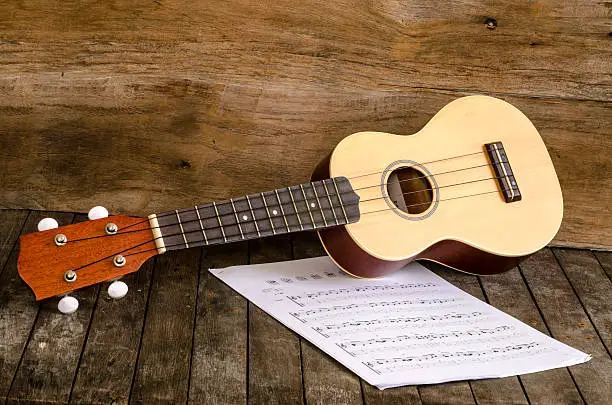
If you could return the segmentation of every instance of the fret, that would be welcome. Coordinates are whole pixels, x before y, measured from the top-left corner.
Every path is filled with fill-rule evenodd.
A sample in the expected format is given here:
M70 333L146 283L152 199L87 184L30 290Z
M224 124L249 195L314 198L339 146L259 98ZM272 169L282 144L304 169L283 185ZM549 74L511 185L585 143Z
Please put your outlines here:
M334 206L332 202L331 197L328 190L325 180L322 181L325 193L327 197L334 220L336 225L339 225L338 219L335 213Z
M323 206L321 203L321 201L317 192L316 185L315 183L311 183L311 186L312 188L319 207L324 224L325 228L326 227L328 226L327 218L326 220L325 214L323 210Z
M261 235L257 222L254 211L253 210L251 202L248 195L247 194L246 198L255 226L258 237L262 236Z
M274 191L276 196L283 219L288 232L289 234L290 230L282 203L279 196L278 189L275 189Z
M336 194L339 200L345 220L345 223L350 223L342 200L341 195L338 188L335 178L330 179L332 180L335 190L336 190Z
M213 205L215 212L219 225L219 227L223 236L224 241L227 242L227 240L222 222L220 217L219 214L217 206L215 202L213 202Z
M306 196L303 185L301 183L299 186L303 196L304 196L304 202L309 215L313 226L313 228L316 228L317 227L313 217L312 211L310 209L310 205Z
M273 234L276 234L276 231L272 220L268 206L263 192L261 193L260 193L262 200L263 203L268 216Z
M319 198L317 187L316 187L319 182L312 182L303 184L303 188L305 192L308 204L311 209L312 216L315 224L315 228L325 227L329 226L325 214L326 204L326 200Z
M178 210L175 210L176 215L180 229L184 242L186 248L190 247L189 246L181 221L180 216Z
M289 195L291 199L296 217L297 217L300 228L300 230L304 230L304 228L294 199L293 194L291 190L291 187L287 188Z
M166 250L173 250L199 246L226 243L283 233L314 229L359 221L359 196L353 191L348 179L341 177L324 181L318 181L246 196L221 202L214 202L187 209L170 211L156 215L158 232Z
M208 244L208 240L202 221L202 219L199 212L198 206L195 206L194 208L197 215L199 224L203 235L205 244Z
M230 200L234 214L236 221L241 237L243 240L245 239L241 224L240 223L236 209L233 199L230 199Z

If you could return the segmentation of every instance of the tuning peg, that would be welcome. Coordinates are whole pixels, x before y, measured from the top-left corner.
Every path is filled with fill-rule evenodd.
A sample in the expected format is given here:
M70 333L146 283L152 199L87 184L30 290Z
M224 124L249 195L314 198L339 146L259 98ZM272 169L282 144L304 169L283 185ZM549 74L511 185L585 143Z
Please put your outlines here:
M128 291L128 287L127 284L122 281L114 281L109 285L108 289L108 293L110 297L114 299L118 299L122 298L126 295Z
M58 309L61 313L66 314L71 314L75 312L78 308L79 304L77 299L75 297L69 296L64 296L63 298L59 300L58 305Z
M101 206L96 206L92 208L91 208L88 214L88 218L91 220L94 220L107 217L109 216L107 209Z
M38 227L38 231L43 231L51 229L58 228L58 222L53 218L52 218L46 217L48 218L43 218L38 224L37 229Z

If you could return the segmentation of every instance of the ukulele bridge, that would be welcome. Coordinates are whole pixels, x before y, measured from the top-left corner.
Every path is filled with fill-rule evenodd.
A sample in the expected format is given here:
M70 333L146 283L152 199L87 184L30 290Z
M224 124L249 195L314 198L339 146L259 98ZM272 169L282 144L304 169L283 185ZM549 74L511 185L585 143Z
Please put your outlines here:
M502 142L487 143L484 146L494 171L498 185L506 203L520 201L522 197L515 178L509 161L504 149Z

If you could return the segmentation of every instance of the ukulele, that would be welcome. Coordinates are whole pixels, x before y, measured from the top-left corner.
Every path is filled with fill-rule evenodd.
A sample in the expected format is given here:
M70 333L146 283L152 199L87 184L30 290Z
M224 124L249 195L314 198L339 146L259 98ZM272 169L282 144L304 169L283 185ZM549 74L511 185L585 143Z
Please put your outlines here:
M328 255L344 271L356 277L379 277L399 269L412 260L430 260L464 272L480 275L494 274L513 268L521 260L548 244L559 229L563 210L561 189L551 160L539 133L527 117L513 106L501 100L485 96L469 96L452 101L436 114L422 130L409 137L379 132L361 132L345 137L314 171L311 182L247 196L149 215L146 219L118 214L108 217L105 208L95 206L90 213L90 221L60 227L49 217L39 223L39 232L21 236L18 272L40 301L104 281L113 281L108 294L115 298L125 295L128 286L118 279L137 270L148 258L174 250L240 241L299 231L316 230ZM72 312L79 306L74 297L64 296L58 304L62 312Z

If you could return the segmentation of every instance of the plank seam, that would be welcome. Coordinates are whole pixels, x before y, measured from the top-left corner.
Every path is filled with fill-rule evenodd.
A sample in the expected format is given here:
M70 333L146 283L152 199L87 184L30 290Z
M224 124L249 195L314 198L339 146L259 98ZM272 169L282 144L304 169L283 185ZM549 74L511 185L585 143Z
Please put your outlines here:
M518 265L519 273L523 281L540 316L549 335L549 336L554 337L543 313L539 306L534 294L522 270L520 265ZM587 402L577 383L570 367L565 367L572 380L577 391L584 404L587 404Z
M604 273L608 278L612 283L612 276L605 270L604 266L599 258L599 256L592 250L594 249L590 249L591 254L594 256L598 263L600 267ZM610 252L608 251L601 251L604 252Z
M10 395L19 370L21 366L29 343L31 339L37 322L39 318L40 310L41 306L42 305L38 304L37 311L36 315L33 321L22 351L19 361L16 366L14 374L6 394L5 401L7 404L10 400ZM76 216L74 213L70 222L70 223L74 223ZM20 236L23 231L26 223L24 222L20 231ZM16 244L19 237L18 237L12 249L16 249ZM6 261L4 268L8 265L9 260ZM27 215L26 219L30 217L31 211ZM13 252L11 249L11 255Z
M198 266L198 276L196 286L196 294L194 306L192 328L192 334L190 355L189 362L187 381L187 387L186 404L189 404L191 383L192 367L194 353L195 341L196 326L198 309L199 301L199 291L202 269L203 260L207 253L207 250L200 248L200 258Z
M96 297L94 303L90 316L87 329L84 338L81 350L78 361L76 366L71 388L69 394L68 400L68 404L72 403L73 392L76 382L78 374L80 368L87 343L91 329L95 312L97 308L101 289L98 283Z
M362 378L359 378L360 391L361 395L362 403L364 405L366 405L365 393L363 388L363 384L364 382Z
M39 317L40 311L40 304L38 304L37 312L32 325L21 354L20 359L17 365L10 385L6 395L5 402L7 403L11 400L10 395L19 370L22 364L23 359L29 343L32 337L32 335Z
M558 249L551 249L556 262L561 269L563 274L570 286L573 292L581 306L585 314L589 320L602 345L608 354L612 360L612 356L599 331L596 324L591 317L591 316L580 296L573 285L555 252ZM605 274L602 267L601 269L604 274Z
M246 303L246 357L246 377L245 381L246 387L245 386L246 402L247 405L250 403L250 368L251 366L250 355L250 302L247 298ZM251 265L251 243L247 241L247 263Z
M31 212L29 210L22 224L17 237L13 243L10 250L9 249L9 254L7 255L7 259L2 268L0 271L0 276L2 275L8 265L9 260L8 260L13 252L16 248L16 246L23 232L28 219L29 219Z
M147 295L144 312L140 339L139 340L138 349L134 365L134 367L127 404L132 404L132 395L137 373L139 360L142 346L142 342L145 329L148 312L150 298L154 279L155 275L155 270L157 266L157 258L153 258L154 262L152 263L151 276L148 288Z
M305 381L304 376L303 355L302 346L303 342L301 337L298 334L299 346L300 370L301 383L302 389L303 405L307 405L307 399Z
M304 405L307 405L306 385L304 375L303 352L303 342L301 336L298 335L299 343L300 371L302 390ZM291 254L291 259L295 261L294 240L293 235L289 233L289 242Z

